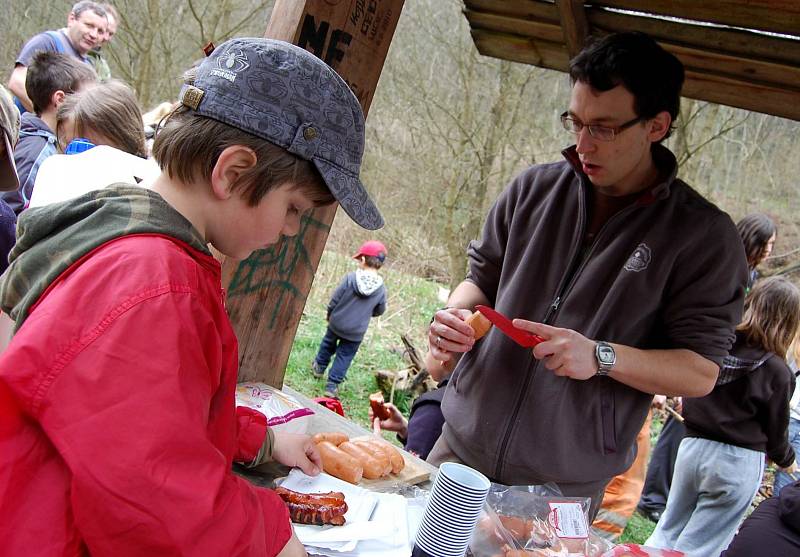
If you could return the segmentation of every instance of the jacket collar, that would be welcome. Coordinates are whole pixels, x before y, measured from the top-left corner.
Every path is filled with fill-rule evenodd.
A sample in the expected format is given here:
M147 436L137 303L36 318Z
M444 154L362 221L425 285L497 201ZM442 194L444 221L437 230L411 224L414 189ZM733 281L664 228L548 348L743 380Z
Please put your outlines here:
M29 135L39 135L47 137L54 136L54 132L50 128L42 119L33 113L27 112L21 116L20 127L20 132L23 132Z
M651 148L654 161L664 179L653 187L644 192L642 197L636 202L641 205L646 205L669 196L671 185L677 178L678 165L674 154L667 148L660 144L653 144ZM582 166L576 150L576 145L572 145L562 151L562 155L572 167L579 179L588 185L590 182L587 175L582 170Z

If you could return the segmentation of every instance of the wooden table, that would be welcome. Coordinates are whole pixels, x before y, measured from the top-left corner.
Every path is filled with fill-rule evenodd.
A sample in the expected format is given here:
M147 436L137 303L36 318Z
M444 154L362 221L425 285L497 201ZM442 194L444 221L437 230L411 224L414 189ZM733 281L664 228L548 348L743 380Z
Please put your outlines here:
M373 435L372 432L330 410L288 386L284 386L283 392L295 398L302 404L311 409L314 413L308 434L327 431L337 431L347 434L350 438L355 438ZM401 486L411 484L421 484L421 487L430 487L429 479L432 473L436 471L436 467L408 452L396 447L401 453L406 463L404 470L397 476L391 475L386 478L375 480L363 479L360 483L363 487L375 491L395 491ZM237 465L235 471L257 485L268 487L274 487L274 480L288 474L288 468L276 463L267 463L253 469L247 469Z

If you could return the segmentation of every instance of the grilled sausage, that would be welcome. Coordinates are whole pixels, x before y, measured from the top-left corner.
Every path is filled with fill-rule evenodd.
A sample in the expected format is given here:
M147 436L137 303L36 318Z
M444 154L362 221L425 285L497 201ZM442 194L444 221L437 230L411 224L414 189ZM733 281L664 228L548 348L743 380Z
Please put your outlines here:
M382 392L378 391L369 395L369 400L373 413L373 415L381 420L386 420L391 417L391 413L385 405L384 397Z
M334 492L310 494L301 493L279 487L274 490L284 501L290 513L291 520L296 523L302 524L323 525L327 524L336 525L343 525L345 521L344 515L347 511L348 507L341 492Z

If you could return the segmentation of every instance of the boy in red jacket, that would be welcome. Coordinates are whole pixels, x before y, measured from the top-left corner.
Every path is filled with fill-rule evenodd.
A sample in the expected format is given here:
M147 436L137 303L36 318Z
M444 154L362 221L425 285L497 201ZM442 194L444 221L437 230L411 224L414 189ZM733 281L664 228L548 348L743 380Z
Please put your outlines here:
M273 434L258 415L235 412L234 397L238 360L236 338L224 308L219 263L210 255L209 243L228 257L241 258L298 231L302 216L314 207L338 201L356 223L373 230L383 221L358 178L364 138L363 114L356 99L340 76L303 49L268 39L233 39L216 48L182 87L180 103L155 141L154 156L163 170L152 190L122 184L91 192L71 201L26 211L19 223L19 239L11 255L10 268L0 281L0 305L15 320L16 332L0 362L0 555L167 555L238 556L306 555L292 531L286 508L274 492L251 485L231 472L232 461L255 464L270 458L316 475L321 459L307 436Z

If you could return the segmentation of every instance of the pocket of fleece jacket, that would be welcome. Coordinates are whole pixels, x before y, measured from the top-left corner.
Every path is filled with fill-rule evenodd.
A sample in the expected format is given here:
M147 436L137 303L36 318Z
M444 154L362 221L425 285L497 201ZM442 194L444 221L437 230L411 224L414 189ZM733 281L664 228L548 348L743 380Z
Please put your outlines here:
M601 383L600 390L600 405L603 445L603 454L616 454L617 448L615 420L615 409L614 390L610 378L601 378L597 381Z

